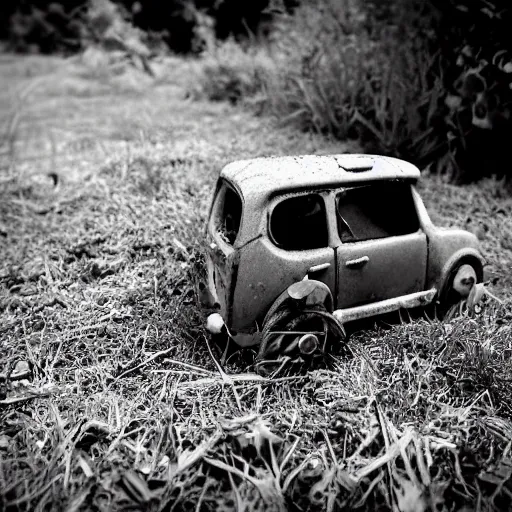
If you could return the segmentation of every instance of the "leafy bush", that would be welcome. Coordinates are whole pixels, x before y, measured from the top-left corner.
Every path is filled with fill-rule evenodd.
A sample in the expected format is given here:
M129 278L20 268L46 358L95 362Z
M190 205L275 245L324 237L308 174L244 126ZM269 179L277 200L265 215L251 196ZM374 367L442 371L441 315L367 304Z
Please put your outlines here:
M272 59L274 74L258 74L259 84L245 90L265 94L267 107L281 119L292 121L304 129L333 135L339 138L353 136L361 139L369 146L377 146L381 152L394 153L400 150L400 142L421 130L426 122L417 111L428 87L429 62L419 58L421 51L402 52L400 45L385 33L376 41L366 26L368 18L357 6L357 2L346 1L342 4L334 0L325 0L319 4L303 4L292 19L284 19L273 35L273 41L266 53L267 59ZM235 75L240 81L246 69L242 58L237 59L220 53L217 60L217 73L212 73L211 64L207 63L205 74L207 95L219 73ZM255 63L246 58L247 67L253 67ZM257 54L264 54L265 50L260 47Z
M301 34L316 44L308 54L307 46L301 50L302 66L293 66L288 75L280 106L303 126L342 137L353 134L363 143L367 150L406 158L423 167L429 166L453 180L468 181L495 174L501 176L506 172L507 162L506 148L512 134L511 116L512 84L512 55L508 50L508 32L512 19L511 9L502 2L491 3L482 1L425 2L397 0L371 1L358 8L358 2L345 1L342 6L333 0L325 0L323 4L325 12L315 17L313 7L305 6L298 16L312 21Z
M464 173L463 179L472 179L491 174L504 175L508 166L507 146L512 134L512 54L509 49L509 32L512 21L512 9L503 0L497 0L493 3L481 0L473 2L466 0L458 0L440 4L439 9L442 14L437 31L441 53L440 64L444 71L445 131L450 154L458 173Z

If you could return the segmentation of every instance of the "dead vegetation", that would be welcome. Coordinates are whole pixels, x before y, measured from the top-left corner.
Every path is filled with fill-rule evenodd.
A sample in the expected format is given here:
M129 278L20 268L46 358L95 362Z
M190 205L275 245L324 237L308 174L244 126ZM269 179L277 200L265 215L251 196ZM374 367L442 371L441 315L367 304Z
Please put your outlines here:
M512 250L511 199L502 197L498 181L462 188L445 185L439 178L425 177L421 192L437 224L465 226L479 234L488 260L488 287L503 303L489 297L474 315L462 314L444 322L426 318L352 333L349 343L350 355L334 353L329 365L303 375L287 375L271 380L255 375L242 359L219 366L204 330L204 315L197 306L194 283L202 267L202 229L217 171L231 159L259 155L343 151L349 148L312 136L281 129L226 104L184 101L183 79L188 63L176 59L154 64L155 79L129 68L114 76L102 72L88 79L87 63L29 57L21 60L2 59L1 74L7 92L1 101L4 130L0 182L0 505L3 510L379 510L418 511L507 510L512 490L510 353L512 309L510 299ZM9 112L12 95L21 90L31 91Z

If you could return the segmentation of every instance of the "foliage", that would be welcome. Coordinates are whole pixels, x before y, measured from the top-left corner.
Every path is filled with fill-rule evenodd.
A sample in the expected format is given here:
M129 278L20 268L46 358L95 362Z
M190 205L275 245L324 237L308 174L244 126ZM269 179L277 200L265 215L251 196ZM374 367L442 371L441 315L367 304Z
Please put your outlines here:
M265 93L269 108L281 119L291 120L305 130L310 129L340 138L355 136L380 147L381 152L397 153L399 142L422 128L426 123L417 112L418 90L427 87L428 62L418 58L420 52L401 55L399 44L385 33L377 37L366 29L367 15L358 9L357 2L337 2L325 0L318 4L304 4L291 19L284 19L273 35L269 56L275 63L274 83L262 84L259 90ZM239 67L236 58L219 61L219 67L232 67L235 74ZM243 52L239 52L239 61L243 62ZM217 76L206 73L214 81Z
M261 74L253 87L245 87L246 91L257 94L260 111L265 108L284 122L338 138L355 137L367 151L402 157L412 161L422 168L429 167L455 181L470 180L494 174L502 177L506 171L506 147L511 135L512 56L507 49L506 28L510 26L510 9L501 11L496 7L481 9L482 4L469 2L464 11L450 3L438 5L420 1L393 0L369 2L322 0L318 2L304 2L291 18L281 17L266 44L258 43L257 55L265 53L274 61L274 73L261 83ZM211 61L205 74L207 96L212 97L209 91L223 87L220 75L242 76L241 63L253 66L244 55L248 50L239 50L238 59L217 60L217 72L211 72Z
M474 179L486 174L506 175L508 163L507 145L512 133L512 54L509 49L509 33L512 20L512 9L504 1L488 2L481 0L475 2L456 0L439 5L441 16L437 34L440 40L441 57L440 64L443 70L444 100L446 110L445 127L447 146L459 173L463 171L465 179Z
M82 25L80 21L80 15L84 7L84 0L75 0L71 2L63 3L43 1L35 2L21 2L18 6L17 2L9 2L2 8L5 10L3 19L9 23L2 30L4 38L8 40L10 49L19 52L39 52L46 53L75 51L81 48L80 39Z
M72 52L98 43L121 50L148 70L148 49L166 45L178 52L203 52L204 66L190 92L196 96L201 93L212 99L244 100L257 105L258 112L271 112L284 122L341 139L348 137L357 139L367 151L399 156L458 181L470 181L485 176L507 174L507 142L512 134L512 54L508 48L508 32L512 22L512 11L506 1L466 0L370 0L364 3L359 0L303 0L299 8L293 0L261 0L243 3L236 0L174 0L170 2L121 0L115 4L107 0L78 0L62 3L40 0L34 3L7 3L0 8L12 23L2 29L12 49L19 51ZM98 34L99 18L110 21L106 34ZM228 38L227 43L219 44L215 40Z
M223 39L257 34L271 22L273 14L268 0L254 0L250 2L240 2L236 0L171 0L164 2L157 0L112 0L118 10L122 10L125 20L129 17L132 23L146 33L148 38L163 42L172 50L179 53L199 52L211 36ZM39 0L35 2L7 0L0 5L0 39L8 40L12 49L19 52L36 51L47 53L76 51L84 46L80 36L83 29L90 31L94 29L89 20L81 15L95 2L91 0L76 0L57 2L50 0ZM296 0L280 0L281 9L292 10Z

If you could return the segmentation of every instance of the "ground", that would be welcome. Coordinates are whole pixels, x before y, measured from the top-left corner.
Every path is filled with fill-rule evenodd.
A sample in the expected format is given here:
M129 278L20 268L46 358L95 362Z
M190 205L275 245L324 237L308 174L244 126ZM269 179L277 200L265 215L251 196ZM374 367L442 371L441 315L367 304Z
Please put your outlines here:
M196 281L201 278L203 229L214 184L220 168L233 159L275 154L324 153L353 150L355 146L284 128L275 121L225 103L211 103L190 97L196 63L167 57L153 63L154 78L126 62L109 63L106 56L89 52L84 58L0 57L0 119L4 122L0 162L0 504L3 510L336 510L358 508L365 510L506 510L512 493L510 449L512 440L510 372L511 332L512 201L494 179L462 189L425 174L420 190L435 223L465 227L479 235L486 258L487 297L476 311L459 313L443 321L426 317L358 330L348 339L348 349L335 353L325 368L271 380L254 375L235 355L223 368L214 357L196 294Z

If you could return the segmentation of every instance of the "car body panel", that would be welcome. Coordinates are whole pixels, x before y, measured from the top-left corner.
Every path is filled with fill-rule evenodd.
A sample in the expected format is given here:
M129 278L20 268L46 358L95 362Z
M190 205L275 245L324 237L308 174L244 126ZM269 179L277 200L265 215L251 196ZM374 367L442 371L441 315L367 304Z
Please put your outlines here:
M468 261L473 262L479 282L483 280L483 268L485 261L479 249L479 243L477 237L473 234L463 230L455 228L441 228L432 226L427 231L429 239L429 254L426 286L441 289L445 282L447 277L453 268L461 261Z
M228 324L231 323L233 304L233 299L238 272L238 268L240 252L225 244L217 238L210 238L207 256L208 288L214 300L219 306L223 317Z
M315 279L328 285L332 291L335 286L335 274L334 249L329 247L300 251L286 251L275 246L268 238L260 237L240 249L240 262L238 271L239 279L234 294L233 300L237 306L232 318L231 328L237 331L255 330L257 321L268 309L281 293L289 286L309 275ZM329 263L329 267L324 267L315 272L309 272L312 267L323 265Z
M422 230L415 233L399 236L342 244L337 248L338 274L337 308L346 308L396 297L424 290L426 272L427 268L427 236ZM366 262L351 268L346 264L362 258L367 258Z

